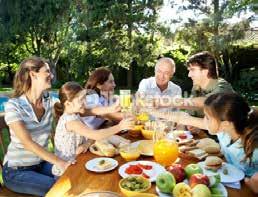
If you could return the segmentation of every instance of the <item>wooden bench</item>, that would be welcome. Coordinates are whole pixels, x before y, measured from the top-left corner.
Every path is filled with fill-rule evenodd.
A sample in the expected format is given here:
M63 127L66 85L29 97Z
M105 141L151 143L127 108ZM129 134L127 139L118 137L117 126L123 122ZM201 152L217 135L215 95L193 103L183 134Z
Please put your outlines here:
M4 156L7 150L8 143L10 142L10 135L8 127L5 122L4 119L4 113L0 113L0 148ZM28 195L16 193L11 191L3 185L0 188L0 196L3 197L32 197L32 195ZM0 172L2 175L2 164L3 158L0 158ZM5 140L7 137L8 141L6 142ZM4 132L5 130L5 134Z

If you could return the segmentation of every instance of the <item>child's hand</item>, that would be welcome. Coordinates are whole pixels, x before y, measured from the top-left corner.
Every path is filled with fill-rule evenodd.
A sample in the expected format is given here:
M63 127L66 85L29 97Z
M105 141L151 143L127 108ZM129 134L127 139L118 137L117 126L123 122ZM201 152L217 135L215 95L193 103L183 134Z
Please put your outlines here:
M134 119L132 118L125 118L127 119L122 119L124 120L120 121L119 126L120 130L132 130L134 127Z
M90 144L86 143L81 145L76 149L76 155L80 155L79 154L87 152L88 148L89 148Z
M258 184L258 173L256 173L250 178L245 178L245 183L254 193L258 194L258 186L257 188Z
M64 171L71 165L75 164L76 162L76 160L70 161L64 161L62 160L58 165L59 168L63 171Z
M84 146L83 145L79 145L81 146L77 147L76 151L76 155L78 155L82 153L84 153L85 149L84 151Z

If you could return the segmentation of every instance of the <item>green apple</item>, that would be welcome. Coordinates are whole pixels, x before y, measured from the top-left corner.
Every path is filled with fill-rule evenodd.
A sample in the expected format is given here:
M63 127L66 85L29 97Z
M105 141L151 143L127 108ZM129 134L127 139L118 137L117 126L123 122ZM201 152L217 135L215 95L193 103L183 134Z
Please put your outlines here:
M211 192L207 186L203 184L198 184L191 190L192 194L192 197L211 197Z
M209 187L213 187L218 185L221 181L221 179L220 174L216 174L214 175L208 176L210 185L209 186Z
M197 164L190 164L188 165L184 168L186 175L188 179L194 174L202 174L203 172L202 168Z
M216 187L212 187L210 188L211 192L211 196L214 197L223 197L223 193Z
M176 184L176 181L174 177L171 173L167 172L163 173L158 175L156 180L156 184L160 191L164 193L172 193L173 190Z

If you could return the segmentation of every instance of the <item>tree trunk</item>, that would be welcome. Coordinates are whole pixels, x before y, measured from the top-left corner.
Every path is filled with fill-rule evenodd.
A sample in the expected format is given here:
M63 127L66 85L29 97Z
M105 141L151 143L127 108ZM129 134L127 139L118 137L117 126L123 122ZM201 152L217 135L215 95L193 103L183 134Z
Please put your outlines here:
M128 8L128 15L129 13L128 22L128 27L127 34L129 41L129 50L128 48L129 52L132 48L132 0L128 0L127 2ZM132 65L133 60L133 58L129 65L127 75L127 87L130 88L132 87L132 83L133 81L132 76L133 78L133 70L132 72L133 63Z

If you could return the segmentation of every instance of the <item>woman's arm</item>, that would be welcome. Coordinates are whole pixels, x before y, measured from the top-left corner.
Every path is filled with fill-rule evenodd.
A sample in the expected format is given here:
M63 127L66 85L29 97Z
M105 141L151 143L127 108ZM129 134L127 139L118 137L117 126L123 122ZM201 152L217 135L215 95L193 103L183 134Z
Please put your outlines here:
M66 126L67 130L75 132L82 136L86 137L91 139L98 140L104 139L119 132L119 131L129 129L133 129L133 123L131 119L126 119L124 120L123 120L118 124L114 126L108 128L96 130L94 130L88 127L79 120L73 120L66 123Z
M31 137L24 124L20 121L16 121L14 122L9 124L10 129L14 132L15 136L20 140L24 147L24 149L28 150L28 151L32 152L38 156L42 159L58 166L59 167L63 168L61 169L65 169L71 164L59 158L55 155L54 154L47 151L41 146L33 141Z

